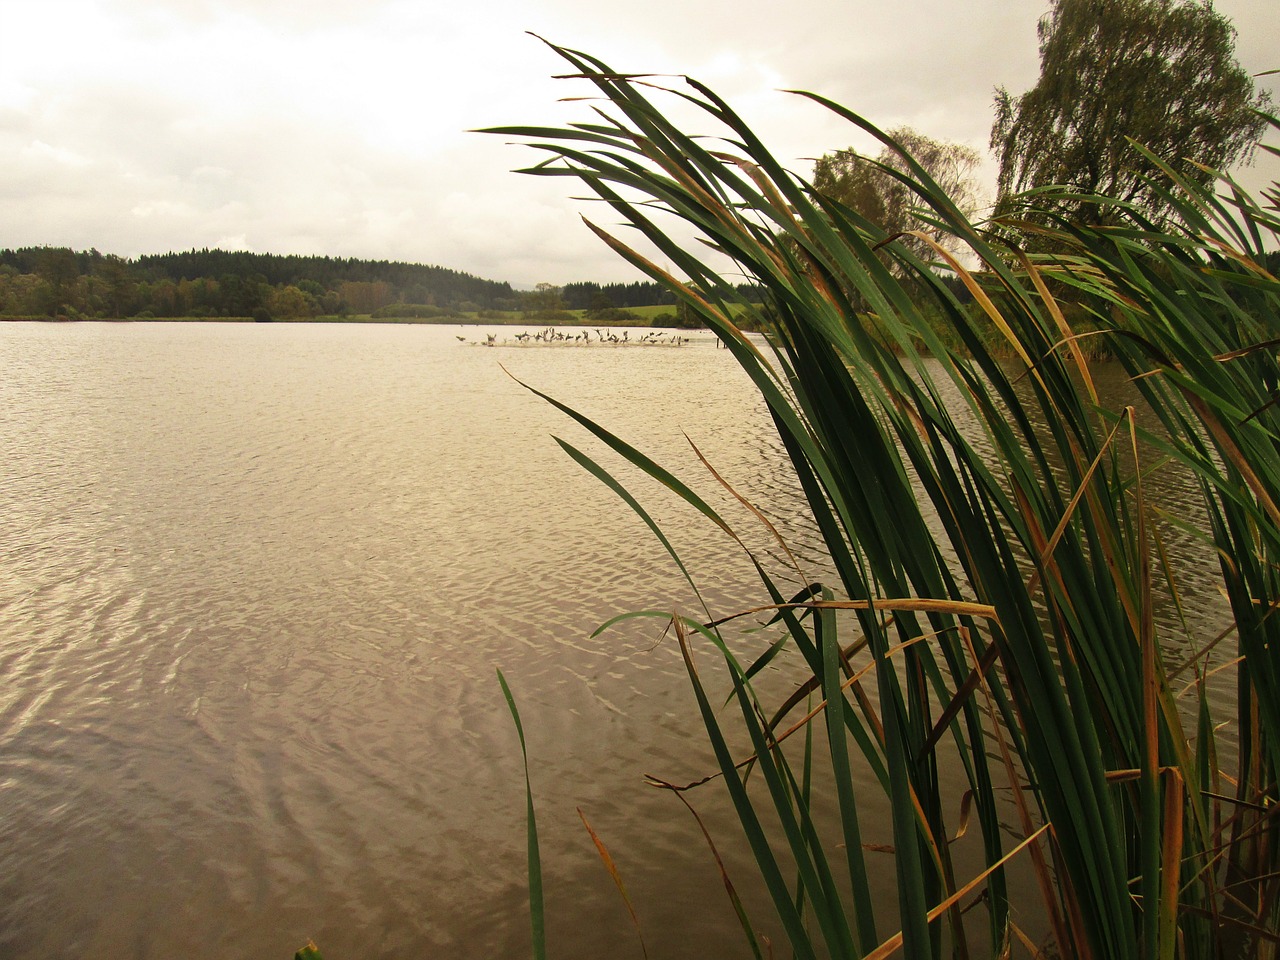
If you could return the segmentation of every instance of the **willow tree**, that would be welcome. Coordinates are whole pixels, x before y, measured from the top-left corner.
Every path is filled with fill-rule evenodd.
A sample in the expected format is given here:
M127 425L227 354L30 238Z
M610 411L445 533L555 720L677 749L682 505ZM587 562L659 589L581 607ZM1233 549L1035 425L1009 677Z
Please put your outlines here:
M1204 185L1212 175L1204 167L1221 170L1247 159L1265 127L1259 112L1271 103L1266 93L1256 93L1252 79L1234 58L1235 31L1229 20L1215 11L1210 0L1053 0L1052 10L1038 24L1041 70L1037 84L1018 98L999 88L991 144L999 159L998 192L1007 210L1010 195L1026 189L1057 184L1081 194L1101 194L1136 207L1158 222L1169 207L1151 179L1159 170L1130 140L1169 162L1181 176ZM1099 223L1108 220L1107 210L1090 202L1064 200L1060 207L1073 221Z
M889 235L902 235L910 231L921 231L943 245L951 245L952 238L916 215L924 203L901 174L905 171L904 152L921 165L942 191L968 214L976 205L972 174L980 159L976 151L963 144L933 139L909 127L900 127L890 132L888 138L902 149L897 150L887 146L873 159L860 154L852 148L837 150L818 159L814 167L813 187L818 194L841 203ZM928 244L915 236L906 235L899 238L904 246L923 259L931 259Z

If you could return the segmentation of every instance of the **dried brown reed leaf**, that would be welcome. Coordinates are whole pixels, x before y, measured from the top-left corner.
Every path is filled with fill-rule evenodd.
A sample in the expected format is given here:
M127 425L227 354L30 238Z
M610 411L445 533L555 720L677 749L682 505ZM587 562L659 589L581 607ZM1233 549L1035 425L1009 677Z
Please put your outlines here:
M785 553L795 571L802 581L808 580L802 571L798 561L777 529L762 511L732 486L707 459L691 438L685 433L685 437L699 460L713 477L731 495L760 521Z
M930 910L927 915L927 922L933 922L986 880L988 876L1030 845L1049 830L1049 824L1045 824L1011 850L1004 856L989 866L959 889ZM862 960L885 960L903 947L903 935L901 931L882 943L873 951L865 956Z
M630 916L632 922L636 929L642 952L646 960L648 956L640 921L616 864L603 841L591 825L582 809L578 806L577 811L587 831L590 836L605 867L617 888Z

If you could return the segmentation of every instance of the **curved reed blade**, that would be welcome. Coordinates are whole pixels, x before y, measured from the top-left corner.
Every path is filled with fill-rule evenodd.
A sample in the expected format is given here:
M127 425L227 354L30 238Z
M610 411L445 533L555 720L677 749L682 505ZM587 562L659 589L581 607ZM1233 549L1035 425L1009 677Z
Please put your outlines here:
M585 814L580 807L576 809L584 826L592 840L605 867L616 887L625 905L634 927L641 947L642 955L647 959L648 955L640 921L616 864L604 843L587 819Z
M714 622L673 621L700 715L745 836L796 956L859 955L875 949L933 959L968 942L959 897L985 886L990 950L1000 954L1023 932L1010 919L1015 900L1039 903L1062 953L1120 960L1172 955L1218 957L1230 939L1225 928L1280 922L1279 844L1261 842L1274 829L1280 748L1280 482L1280 288L1267 245L1280 240L1280 216L1225 177L1221 195L1154 163L1174 216L1159 227L1123 199L1075 197L1114 209L1118 223L1095 229L1053 218L1054 188L1024 196L1027 220L974 224L897 142L845 107L804 93L904 156L894 176L920 210L920 238L942 231L966 250L957 258L946 243L911 247L783 167L738 114L702 83L648 85L585 54L552 45L600 95L599 122L559 130L507 130L551 158L530 172L578 179L658 253L591 227L616 253L675 294L723 343L762 396L827 554L830 596L796 595L788 604L762 559L749 554L764 591L759 605L785 632L745 670ZM1171 686L1178 661L1155 614L1162 582L1151 565L1160 510L1144 481L1152 449L1199 484L1235 625L1239 648L1236 769L1220 772L1211 719L1198 718L1192 743ZM807 737L826 736L797 778L751 684L791 655L826 700L824 726L802 721ZM691 653L693 635L716 647L761 781L750 794ZM864 790L880 790L892 824L891 880L860 856ZM682 482L598 425L555 405L732 536L734 532ZM1049 835L1048 855L1032 844L1035 892L1012 889L1005 877L1010 803L1026 840ZM1095 351L1125 366L1143 402L1134 412L1106 411L1094 378ZM960 796L972 797L970 836L982 866L960 877L949 840ZM689 134L656 104L670 95L714 125L719 142ZM900 938L876 941L877 886L897 894ZM820 756L831 785L831 820L820 824L808 764ZM1205 789L1231 777L1237 785L1230 822L1219 825ZM848 630L864 640L869 673L858 678L836 636ZM769 350L749 340L732 319L741 308L768 329ZM722 258L766 293L764 304L745 304ZM638 504L581 451L568 452L637 509ZM701 242L679 243L654 211L679 219ZM1246 878L1252 909L1225 888L1226 875ZM774 844L795 861L797 885L786 883ZM1191 643L1208 658L1222 638ZM1143 438L1136 413L1159 425ZM812 934L796 904L802 888Z
M516 728L521 748L526 790L526 806L528 883L532 940L532 955L535 960L546 960L545 911L540 851L524 731L514 697L500 668L496 674Z

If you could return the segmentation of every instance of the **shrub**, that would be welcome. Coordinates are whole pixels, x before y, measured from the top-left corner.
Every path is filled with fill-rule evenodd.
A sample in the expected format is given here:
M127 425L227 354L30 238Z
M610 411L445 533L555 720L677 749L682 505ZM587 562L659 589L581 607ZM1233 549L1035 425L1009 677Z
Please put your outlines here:
M546 323L556 323L563 324L576 322L578 318L574 313L561 309L539 309L522 311L522 319L529 321L536 321Z
M608 307L586 311L585 315L588 319L605 323L626 324L637 324L643 321L641 316L633 311L623 308Z
M418 304L396 303L375 310L369 315L374 319L400 318L421 319L433 319L449 315L449 312L442 308L432 305Z

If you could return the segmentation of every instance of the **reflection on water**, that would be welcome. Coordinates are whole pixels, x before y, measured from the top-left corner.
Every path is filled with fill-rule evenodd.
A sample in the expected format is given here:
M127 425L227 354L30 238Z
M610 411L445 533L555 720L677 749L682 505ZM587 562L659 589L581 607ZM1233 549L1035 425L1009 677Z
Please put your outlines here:
M522 787L517 744L493 672L500 665L513 685L526 727L543 839L552 949L566 959L637 949L628 918L574 810L581 807L620 863L655 956L748 955L696 826L672 798L642 786L643 773L690 781L711 769L678 655L657 621L630 621L593 639L593 627L626 609L696 609L674 566L626 506L562 454L553 434L618 467L581 429L515 383L514 376L577 407L691 480L761 544L766 539L697 464L686 434L739 491L765 505L815 570L822 559L761 403L728 355L704 336L681 348L475 347L458 343L455 328L398 326L7 324L0 326L0 459L5 497L0 517L0 801L0 955L17 958L76 955L287 957L310 936L332 957L507 956L527 954ZM727 541L633 472L620 473L672 534L716 616L758 600L750 568ZM699 798L759 919L767 914L717 791ZM1202 610L1213 579L1200 546L1188 542L1187 593Z

